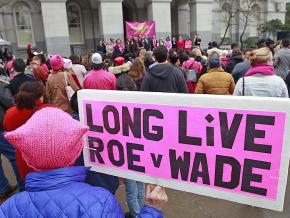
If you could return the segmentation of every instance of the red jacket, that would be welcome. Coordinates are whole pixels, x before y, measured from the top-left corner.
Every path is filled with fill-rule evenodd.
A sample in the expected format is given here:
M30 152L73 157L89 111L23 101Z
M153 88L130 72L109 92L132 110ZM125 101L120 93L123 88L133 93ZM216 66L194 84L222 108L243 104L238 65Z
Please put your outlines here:
M13 131L21 126L26 123L27 120L33 115L33 111L30 109L18 109L15 105L8 109L4 117L3 123L4 129L9 132ZM25 181L27 173L34 172L35 170L29 167L23 158L20 151L16 150L16 160L19 173L23 181ZM36 106L37 110L39 110L43 108L50 106L48 105L44 105L41 101L37 101L36 103L37 107Z
M177 48L179 49L183 49L184 47L184 41L182 40L178 40L177 43Z

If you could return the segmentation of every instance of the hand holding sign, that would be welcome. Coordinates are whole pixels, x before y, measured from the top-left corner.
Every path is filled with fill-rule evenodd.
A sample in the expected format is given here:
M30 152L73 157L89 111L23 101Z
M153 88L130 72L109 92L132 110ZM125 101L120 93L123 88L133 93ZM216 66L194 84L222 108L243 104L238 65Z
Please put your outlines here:
M152 184L148 184L147 187L145 203L146 204L157 209L162 210L162 209L168 201L168 198L164 187L151 185Z

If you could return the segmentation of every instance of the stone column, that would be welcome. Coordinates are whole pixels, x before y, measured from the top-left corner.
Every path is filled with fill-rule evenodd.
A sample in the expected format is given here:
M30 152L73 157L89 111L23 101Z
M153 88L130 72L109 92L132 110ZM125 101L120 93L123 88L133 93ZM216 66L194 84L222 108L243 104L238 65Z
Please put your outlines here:
M182 4L178 6L178 31L179 35L183 37L184 38L188 36L189 36L189 23L190 21L189 14L190 16L188 4Z
M66 57L70 56L70 49L69 34L67 18L66 4L66 0L40 0L42 13L44 31L45 35L46 45L48 54L59 54Z
M208 42L212 41L212 36L213 24L212 26L213 20L212 14L213 6L213 0L191 0L189 4L190 4L190 33L192 38L194 38L195 34L199 34L201 38L203 43L200 47L207 47Z
M100 37L106 39L106 40L111 38L124 40L124 27L123 18L122 1L124 0L99 0L99 4L98 8L99 12L99 19L100 33Z
M147 8L147 12L148 20L156 21L155 22L156 26L156 38L158 39L161 37L165 39L167 36L171 36L171 4L172 0L149 0L148 3Z

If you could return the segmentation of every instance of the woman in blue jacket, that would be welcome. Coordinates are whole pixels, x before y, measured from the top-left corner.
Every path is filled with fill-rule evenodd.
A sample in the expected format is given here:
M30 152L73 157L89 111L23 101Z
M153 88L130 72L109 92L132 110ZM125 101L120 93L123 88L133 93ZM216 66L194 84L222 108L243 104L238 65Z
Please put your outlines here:
M22 153L23 159L36 171L27 175L24 192L16 194L5 202L0 208L0 218L29 218L36 218L40 217L51 218L60 218L64 217L75 218L81 217L85 218L120 218L124 217L123 212L119 204L112 194L104 189L90 186L84 182L89 169L86 167L72 167L76 159L81 152L83 147L82 138L87 130L87 127L74 120L67 114L59 109L53 108L44 108L33 115L24 125L12 132L5 134L5 138ZM142 218L159 218L163 217L161 209L167 201L167 197L164 188L147 186L147 206L143 207L139 215Z

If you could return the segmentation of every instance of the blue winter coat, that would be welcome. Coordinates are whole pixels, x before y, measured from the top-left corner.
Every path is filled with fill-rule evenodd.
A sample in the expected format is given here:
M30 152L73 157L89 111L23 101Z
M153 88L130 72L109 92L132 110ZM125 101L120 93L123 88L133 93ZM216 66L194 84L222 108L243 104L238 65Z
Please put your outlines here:
M119 204L112 194L104 189L91 186L85 183L84 182L89 169L85 167L68 167L60 169L48 171L36 172L27 174L25 192L19 193L7 200L0 208L0 217L11 218L38 218L40 217L59 218L124 218L123 212ZM147 218L152 217L157 218L162 217L162 212L148 206L145 206L140 213L140 218Z

